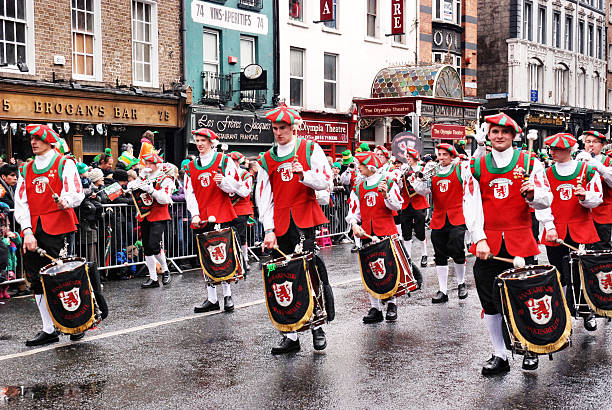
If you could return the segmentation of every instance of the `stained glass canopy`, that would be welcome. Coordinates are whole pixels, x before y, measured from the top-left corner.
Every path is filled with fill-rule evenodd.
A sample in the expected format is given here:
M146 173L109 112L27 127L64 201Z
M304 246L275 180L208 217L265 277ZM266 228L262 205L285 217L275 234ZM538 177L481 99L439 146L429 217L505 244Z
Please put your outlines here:
M424 96L455 99L459 100L463 100L463 89L460 77L457 71L451 65L432 65L430 66L414 66L392 67L386 68L380 71L376 76L372 85L371 98L407 97L413 97Z

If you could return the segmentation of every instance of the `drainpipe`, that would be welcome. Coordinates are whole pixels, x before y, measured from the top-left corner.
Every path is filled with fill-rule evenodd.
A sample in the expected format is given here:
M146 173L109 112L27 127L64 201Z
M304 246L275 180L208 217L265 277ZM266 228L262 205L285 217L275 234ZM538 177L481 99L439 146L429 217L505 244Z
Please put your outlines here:
M273 5L273 53L274 67L273 90L273 97L272 102L273 106L277 106L280 93L280 53L279 30L279 0L274 0Z
M187 74L186 51L186 11L185 2L188 0L181 0L181 56L181 60L182 82L186 84L187 78Z

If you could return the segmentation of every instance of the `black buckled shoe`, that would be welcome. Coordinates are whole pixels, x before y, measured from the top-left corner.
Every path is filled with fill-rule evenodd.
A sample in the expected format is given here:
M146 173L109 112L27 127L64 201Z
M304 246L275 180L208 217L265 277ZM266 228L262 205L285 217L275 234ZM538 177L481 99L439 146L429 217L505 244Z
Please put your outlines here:
M522 368L525 370L535 370L538 368L539 362L538 356L535 353L527 351L524 355L522 364Z
M492 356L482 368L482 375L495 375L504 373L509 371L510 369L509 363L507 359L504 360L497 356Z
M167 271L162 273L162 284L164 285L168 285L171 283L172 279L172 278L169 271Z
M448 302L448 295L440 291L438 291L434 297L432 299L432 303L435 304L439 304Z
M584 323L584 328L588 331L593 331L597 330L597 323L595 314L591 313L590 315L586 316L583 317Z
M461 299L466 299L468 296L467 285L464 283L458 285L458 298Z
M76 341L80 340L85 336L85 332L80 332L82 333L72 334L70 336L70 340L72 341Z
M359 250L359 246L358 248L355 244L351 249L351 253L357 253Z
M319 328L311 330L313 339L313 346L315 350L323 350L325 349L327 345L325 332L324 332L322 327L319 327Z
M156 288L160 287L159 280L156 280L154 281L149 278L148 280L141 284L141 288L145 289L146 288Z
M39 331L35 337L25 342L25 346L40 346L52 343L59 342L59 334L55 331L49 334L43 331Z
M385 319L386 321L393 322L397 320L397 305L394 303L388 302L387 307Z
M373 307L369 310L369 311L367 315L363 317L363 323L367 324L378 323L383 321L383 316L382 311L379 310Z
M234 309L234 303L231 296L225 296L224 299L224 311L229 312L233 311Z
M220 310L220 307L218 301L214 304L207 300L200 305L194 307L194 313L201 313L205 312L212 311Z
M283 338L279 344L271 349L271 353L274 355L277 355L290 353L300 351L300 344L299 339L294 341L283 335Z
M427 260L427 258L428 260L427 255L423 255L421 259L421 261L420 266L424 268L428 266Z

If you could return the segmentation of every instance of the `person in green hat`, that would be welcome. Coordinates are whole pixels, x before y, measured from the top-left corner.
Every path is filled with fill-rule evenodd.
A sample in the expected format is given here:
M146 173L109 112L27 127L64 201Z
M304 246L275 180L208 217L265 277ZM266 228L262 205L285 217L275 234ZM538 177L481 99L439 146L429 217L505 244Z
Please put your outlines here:
M351 152L348 148L347 150L343 151L341 155L342 155L342 165L343 167L347 167L352 161L353 163L353 157ZM345 169L342 169L342 173L344 170Z
M362 143L361 143L359 148L362 150L359 152L369 152L370 150L370 145L364 142Z

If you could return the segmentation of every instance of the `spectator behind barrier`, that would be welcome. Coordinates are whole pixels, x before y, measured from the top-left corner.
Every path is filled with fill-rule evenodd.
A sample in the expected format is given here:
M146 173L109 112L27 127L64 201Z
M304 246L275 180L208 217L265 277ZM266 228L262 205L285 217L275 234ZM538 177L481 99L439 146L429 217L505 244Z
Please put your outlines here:
M6 203L10 209L14 209L14 198L15 188L17 183L17 179L18 169L17 165L6 163L0 167L0 201Z

